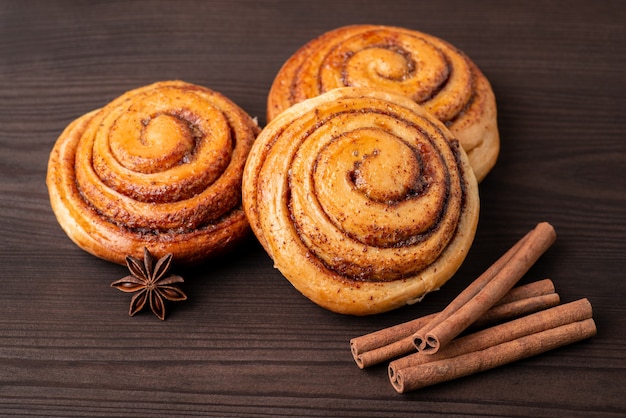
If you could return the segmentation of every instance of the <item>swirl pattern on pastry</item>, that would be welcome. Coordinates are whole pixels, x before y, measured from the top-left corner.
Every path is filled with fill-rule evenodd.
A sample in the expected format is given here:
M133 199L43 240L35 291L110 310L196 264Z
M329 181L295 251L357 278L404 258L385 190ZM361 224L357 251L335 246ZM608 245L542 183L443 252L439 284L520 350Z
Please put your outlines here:
M438 288L450 278L463 261L473 241L478 219L479 205L478 186L464 151L443 124L411 100L403 96L370 89L340 88L296 104L271 121L264 129L253 146L244 170L243 185L244 207L253 231L280 271L300 292L319 305L339 313L362 315L384 312L418 300L427 293Z
M259 130L254 120L226 97L207 88L179 81L163 81L128 91L102 108L85 114L69 124L53 146L48 165L47 183L52 208L62 228L79 247L103 259L123 264L127 255L140 257L145 246L158 258L171 252L177 262L188 263L199 261L240 237L249 229L241 204L241 179L246 158Z
M482 180L495 165L499 151L499 141L495 98L490 83L481 71L466 55L450 44L431 35L399 27L364 25L353 25L332 30L309 42L293 54L280 69L274 81L268 98L267 117L268 121L293 104L339 87L358 87L378 89L407 96L424 107L447 126L463 147L467 154L478 181Z

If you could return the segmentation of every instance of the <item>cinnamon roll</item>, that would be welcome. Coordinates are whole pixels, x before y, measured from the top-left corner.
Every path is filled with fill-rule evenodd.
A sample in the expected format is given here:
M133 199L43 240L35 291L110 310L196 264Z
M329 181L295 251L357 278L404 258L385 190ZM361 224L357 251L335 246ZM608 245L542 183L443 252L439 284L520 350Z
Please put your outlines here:
M244 170L243 185L243 205L253 231L273 261L276 268L304 295L321 306L337 313L364 315L387 311L420 300L426 293L438 289L454 274L465 258L474 238L479 214L478 186L465 152L443 123L405 96L371 89L339 88L289 107L263 129L253 146Z
M89 112L70 123L57 140L50 155L48 166L47 181L51 205L59 223L68 236L81 248L94 255L123 265L126 255L142 257L144 247L157 257L172 253L177 263L198 262L248 232L249 226L241 205L241 181L244 164L259 129L255 121L239 107L221 94L204 87L179 81L163 81L129 91L100 109Z
M478 67L463 53L447 42L431 35L399 27L364 25L354 25L336 29L326 33L304 45L284 63L273 83L268 99L267 118L271 120L291 105L335 88L347 86L372 88L405 95L424 107L445 124L462 145L467 154L478 181L482 180L495 165L499 151L499 135L497 127L496 102L490 83Z

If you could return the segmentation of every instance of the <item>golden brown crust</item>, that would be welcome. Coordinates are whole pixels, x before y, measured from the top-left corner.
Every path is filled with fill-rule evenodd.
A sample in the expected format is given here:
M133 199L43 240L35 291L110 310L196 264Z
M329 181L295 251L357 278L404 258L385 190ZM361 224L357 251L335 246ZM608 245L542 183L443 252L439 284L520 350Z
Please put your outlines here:
M283 275L302 293L316 303L335 312L358 315L374 314L415 302L425 294L440 287L453 275L464 259L472 243L477 225L479 208L478 186L464 151L445 126L422 108L404 96L368 89L340 88L292 106L270 122L264 129L253 146L244 170L243 187L244 208L254 232Z
M309 42L293 54L281 68L274 81L268 97L267 120L271 120L284 110L296 103L339 87L371 88L404 95L412 99L444 122L458 139L468 155L478 181L482 180L495 165L499 151L499 137L497 125L495 96L486 77L468 57L449 43L431 35L399 27L368 25L352 25L332 30Z
M246 158L259 129L251 117L225 97L209 89L180 81L163 81L127 92L104 107L81 116L70 124L59 137L51 153L48 166L47 183L52 208L62 228L78 246L96 256L118 263L124 263L126 254L141 257L146 246L157 258L171 252L178 263L189 263L199 261L240 237L248 230L248 224L241 206L241 177Z

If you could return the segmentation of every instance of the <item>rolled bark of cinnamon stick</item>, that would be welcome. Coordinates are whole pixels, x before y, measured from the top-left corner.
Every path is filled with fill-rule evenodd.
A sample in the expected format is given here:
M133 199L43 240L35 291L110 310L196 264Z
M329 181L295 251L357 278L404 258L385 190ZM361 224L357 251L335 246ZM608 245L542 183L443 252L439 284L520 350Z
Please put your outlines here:
M527 298L492 307L474 322L470 328L476 328L502 321L518 317L553 307L559 304L560 298L557 293L551 293Z
M475 352L465 354L447 359L441 360L399 370L396 374L396 378L391 384L397 392L404 393L421 388L477 373L546 352L550 350L589 338L596 334L596 326L593 319L587 319L522 337Z
M557 237L553 227L548 222L542 222L527 234L463 292L456 298L438 315L421 329L414 334L413 341L418 351L428 353L435 353L466 329L488 310L510 290L538 259L554 242Z
M435 317L438 313L435 313L352 339L350 342L351 352L356 363L361 369L416 351L413 342L413 334ZM481 326L535 312L557 305L560 301L559 296L555 292L554 283L549 279L545 279L514 288L508 293L491 309L475 322Z
M506 295L497 302L495 306L505 305L505 304L539 296L553 294L556 292L555 286L552 280L548 278L540 280L512 288Z
M509 341L529 335L575 322L581 321L592 317L592 307L587 298L546 309L511 321L482 330L454 340L447 346L434 354L427 354L419 352L400 358L389 363L388 370L389 378L392 383L397 379L398 371L430 362L436 361L478 351Z

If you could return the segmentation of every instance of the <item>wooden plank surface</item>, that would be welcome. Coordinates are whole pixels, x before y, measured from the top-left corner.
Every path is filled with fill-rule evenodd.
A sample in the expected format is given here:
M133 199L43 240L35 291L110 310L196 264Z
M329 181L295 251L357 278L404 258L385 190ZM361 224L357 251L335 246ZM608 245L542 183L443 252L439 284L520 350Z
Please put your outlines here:
M111 1L1 1L0 6L0 393L0 415L39 416L443 416L623 416L626 412L626 152L624 102L626 95L626 7L620 1L436 1ZM497 166L480 186L481 212L477 237L466 261L453 280L419 304L372 317L358 318L329 313L306 300L281 276L253 237L222 258L182 272L189 301L172 306L170 316L162 323L147 311L132 318L127 315L129 298L108 285L126 274L126 269L95 258L78 249L61 231L49 206L45 177L48 155L56 138L71 120L110 101L124 91L159 80L178 79L200 84L223 93L264 124L266 94L279 67L298 47L327 30L352 23L377 23L408 27L443 37L467 53L485 71L497 95L502 149ZM348 344L350 338L442 309L453 297L530 228L542 220L555 225L557 242L521 282L551 277L564 302L586 297L593 305L599 334L591 339L500 368L399 396L389 384L384 366L359 371L351 357Z

